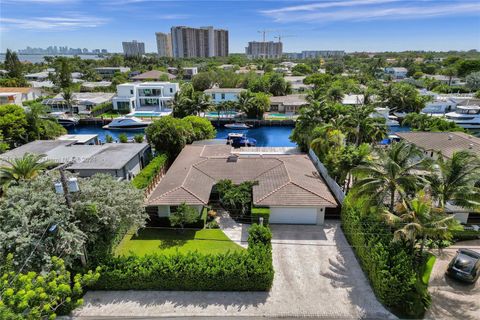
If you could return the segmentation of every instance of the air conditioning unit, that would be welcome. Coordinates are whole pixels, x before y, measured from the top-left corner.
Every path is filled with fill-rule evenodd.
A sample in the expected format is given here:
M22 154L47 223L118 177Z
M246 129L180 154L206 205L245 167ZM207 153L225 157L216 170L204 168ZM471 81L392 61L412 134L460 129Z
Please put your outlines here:
M79 188L78 181L76 177L72 177L68 179L67 187L68 185L68 191L72 193L78 192L80 190Z

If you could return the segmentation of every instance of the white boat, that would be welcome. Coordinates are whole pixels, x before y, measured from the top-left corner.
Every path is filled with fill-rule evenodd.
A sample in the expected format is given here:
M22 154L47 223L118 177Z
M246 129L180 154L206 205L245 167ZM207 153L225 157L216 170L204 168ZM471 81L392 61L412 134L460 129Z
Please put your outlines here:
M64 112L50 112L52 113L48 113L49 117L54 118L58 123L64 127L70 127L75 126L79 123L79 119L75 117L71 116L69 116Z
M227 140L231 140L239 138L244 138L247 136L243 133L228 133Z
M447 113L455 111L457 104L454 100L450 99L446 99L448 100L437 100L430 102L426 104L425 108L422 109L420 113L425 114L436 117L444 117Z
M476 105L472 105L470 106L457 106L456 111L452 112L446 114L446 119L454 122L458 125L464 128L469 129L480 129L480 106Z
M370 115L370 117L377 118L384 118L386 122L386 125L390 127L394 126L398 126L400 125L397 117L389 114L390 110L389 108L385 108L377 107L376 109L375 107L375 112Z
M114 130L139 130L144 129L152 122L148 121L145 121L135 117L131 117L123 116L125 117L121 117L113 119L108 125L103 126L103 129Z
M232 123L230 124L226 124L223 126L229 129L239 130L248 129L252 127L244 123Z

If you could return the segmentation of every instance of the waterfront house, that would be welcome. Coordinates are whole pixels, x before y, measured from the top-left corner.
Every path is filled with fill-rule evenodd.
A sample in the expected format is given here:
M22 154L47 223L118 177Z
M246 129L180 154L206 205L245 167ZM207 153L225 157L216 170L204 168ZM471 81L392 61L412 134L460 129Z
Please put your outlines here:
M114 93L96 92L73 92L72 95L72 105L73 113L84 114L90 114L93 108L98 105L108 102L111 102L114 95ZM50 107L52 112L70 112L70 108L64 98L61 93L52 98L46 99L41 103Z
M123 73L131 71L129 67L98 67L94 69L103 79L109 79L113 78L114 74L117 72Z
M28 87L0 87L0 105L13 104L21 106L23 102L27 101L34 100L43 96L42 90L37 89Z
M466 82L462 82L460 78L452 76L452 77L444 75L424 75L423 77L427 79L432 79L437 81L443 84L454 86L464 86Z
M235 102L238 101L238 98L241 92L246 91L245 89L239 88L212 88L204 91L205 94L211 97L211 101L218 104L219 103L227 101L231 101Z
M297 92L301 92L312 89L314 85L310 85L304 84L304 80L307 76L285 76L284 79L286 82L290 83L292 90Z
M167 217L180 204L185 203L200 210L209 203L213 187L222 179L228 179L237 184L246 181L257 181L252 190L253 206L270 208L269 224L323 224L326 208L334 208L338 206L337 202L307 154L279 154L278 150L266 148L260 150L247 148L238 151L227 145L187 145L178 156L166 174L147 199L146 204L148 212L156 214L161 217Z
M402 67L386 67L384 70L385 74L389 75L393 77L393 79L402 79L406 78L408 71L406 68Z
M81 177L88 177L100 173L109 174L120 179L131 180L147 164L151 157L151 147L146 143L109 143L101 145L93 144L87 144L92 140L90 135L84 139L78 135L75 137L64 137L63 139L51 140L37 140L26 144L0 155L0 159L14 159L23 157L27 153L45 155L46 159L56 162L60 164L64 163L73 162L65 169L71 172L76 173ZM85 141L85 144L79 142Z
M198 68L196 67L183 67L182 69L183 75L183 79L186 80L191 80L193 76L197 74L198 72ZM168 67L167 70L167 72L173 75L177 75L179 73L178 68L174 67Z
M177 77L169 73L160 71L158 70L151 70L146 72L130 77L132 78L130 79L136 82L139 81L141 82L148 81L161 81L172 80L176 78Z
M270 97L270 106L269 111L275 113L281 113L294 114L298 112L301 107L307 105L306 96L305 94L290 94L292 95L280 96L274 96Z
M117 93L113 100L113 109L126 112L139 111L171 112L170 106L176 92L180 90L179 83L161 82L144 82L142 83L125 83L117 86Z
M110 87L112 83L111 81L99 81L95 82L84 82L81 84L80 91L83 92L91 92L96 90L97 89L105 89Z

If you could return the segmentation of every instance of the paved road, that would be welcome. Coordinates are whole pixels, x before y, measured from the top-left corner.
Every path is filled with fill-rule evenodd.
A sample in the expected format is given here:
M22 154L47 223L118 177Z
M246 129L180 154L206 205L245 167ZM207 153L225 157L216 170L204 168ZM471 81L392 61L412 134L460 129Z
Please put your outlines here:
M429 288L432 298L432 304L430 308L427 312L425 318L430 319L480 319L480 280L474 285L463 284L456 281L445 276L445 272L449 263L456 253L456 250L445 250L441 253L437 254L437 259L433 268L429 284ZM448 249L459 248L464 248L475 247L470 249L480 252L480 240L475 240L471 241L466 241L458 243Z
M85 305L73 313L76 319L123 316L131 318L135 317L174 316L252 316L283 317L308 316L322 318L350 319L367 318L381 319L394 318L376 299L350 248L347 244L339 225L335 223L330 223L323 227L311 226L273 226L273 252L275 275L273 287L270 292L176 292L154 291L132 291L88 292L85 296Z

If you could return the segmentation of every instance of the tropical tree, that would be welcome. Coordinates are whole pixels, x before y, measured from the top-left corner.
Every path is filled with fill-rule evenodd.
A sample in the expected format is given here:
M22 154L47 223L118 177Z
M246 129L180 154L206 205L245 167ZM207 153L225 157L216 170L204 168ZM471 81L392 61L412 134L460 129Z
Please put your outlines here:
M426 102L427 102L432 98L428 96L421 96L415 87L407 83L396 82L381 88L378 93L380 106L389 108L396 111L403 112L415 112L419 113L425 106Z
M22 70L23 68L21 63L18 58L17 53L12 51L9 49L7 49L5 57L5 63L4 61L5 68L8 73L9 78L23 79Z
M478 71L470 74L466 77L466 81L467 85L471 90L475 91L480 89L480 71Z
M183 231L185 225L195 223L199 218L199 213L196 209L192 207L187 205L186 203L182 203L177 207L176 211L171 213L169 217L170 222L171 226L179 226L182 230Z
M73 114L73 94L70 88L69 89L68 87L63 90L62 97L69 110L70 114Z
M363 143L375 143L382 140L387 134L388 130L384 118L372 117L370 115L375 112L375 108L371 105L362 105L355 108L350 108L347 114L340 119L342 130L348 134L349 141L358 146Z
M477 156L467 151L454 152L450 159L445 159L441 154L433 166L432 174L429 178L431 192L433 197L440 208L444 208L448 202L460 206L468 208L480 208L480 188L476 186L480 175L480 161Z
M393 211L395 202L397 198L405 198L407 194L414 192L422 188L426 184L427 180L418 174L418 171L429 167L431 161L429 159L422 157L422 152L413 145L402 142L394 144L387 149L376 149L374 158L368 162L355 168L353 172L357 179L352 191L360 196L368 196L377 204L382 204L387 200L389 210Z
M0 167L0 185L7 186L12 184L16 184L20 181L25 180L31 180L35 178L43 171L54 164L53 162L48 160L44 160L45 155L40 155L27 153L21 158L14 159L10 160L4 159L1 160L7 164Z
M332 101L330 102L340 103L342 100L344 96L344 93L342 88L338 86L331 86L327 91L325 96L327 100Z

